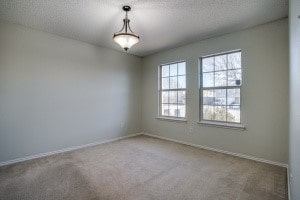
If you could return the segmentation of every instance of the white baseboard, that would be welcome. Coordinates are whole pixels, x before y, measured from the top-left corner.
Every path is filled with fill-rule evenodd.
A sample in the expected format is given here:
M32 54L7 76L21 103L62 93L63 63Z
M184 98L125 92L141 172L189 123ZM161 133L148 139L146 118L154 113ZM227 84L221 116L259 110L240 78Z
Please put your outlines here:
M207 146L199 145L182 141L169 138L157 135L147 133L143 132L141 134L149 136L174 142L191 146L200 148L217 152L226 154L243 158L256 161L270 164L282 167L288 168L288 165L284 163L281 163L268 160L260 158L257 158L255 157L242 154L236 153L231 152L218 149L209 147Z
M101 144L112 142L123 139L133 137L139 135L146 135L148 136L166 140L178 143L187 145L204 149L213 151L230 155L244 158L257 161L274 165L284 167L288 169L288 165L284 163L281 163L268 160L264 159L237 153L235 153L218 149L209 147L207 146L199 145L182 141L169 138L157 135L141 132L142 133L138 133L120 137L112 139L100 141L92 143L76 146L50 152L44 153L39 154L25 157L7 161L1 162L0 165L1 166L12 164L24 161L30 160L47 156L61 153L70 151L84 148Z
M11 160L2 162L0 162L0 167L3 166L17 163L21 162L35 159L43 157L61 153L67 152L80 149L87 147L89 147L101 144L108 143L123 139L136 136L139 135L141 135L141 133L135 133L137 134L133 134L120 137L106 140L96 142L82 145L66 148L54 151L49 152L25 157Z

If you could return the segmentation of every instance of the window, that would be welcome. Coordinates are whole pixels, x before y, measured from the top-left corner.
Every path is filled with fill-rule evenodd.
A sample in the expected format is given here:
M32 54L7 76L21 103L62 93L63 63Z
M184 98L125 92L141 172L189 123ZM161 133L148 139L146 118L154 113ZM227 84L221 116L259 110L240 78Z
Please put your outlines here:
M187 117L186 116L186 64L187 63L183 62L170 63L172 64L161 65L159 69L160 73L160 87L159 91L160 107L159 109L160 117L183 118Z
M200 94L201 98L200 102L201 112L200 120L201 122L205 121L209 122L234 123L238 124L241 123L241 104L240 97L242 82L241 51L236 51L227 53L204 57L201 58L200 79Z

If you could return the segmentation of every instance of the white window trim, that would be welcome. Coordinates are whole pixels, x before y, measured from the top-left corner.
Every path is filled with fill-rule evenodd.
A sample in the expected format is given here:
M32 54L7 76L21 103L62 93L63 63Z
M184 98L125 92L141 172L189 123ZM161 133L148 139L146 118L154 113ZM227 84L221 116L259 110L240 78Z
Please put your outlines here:
M164 121L178 122L182 123L186 123L189 122L185 119L187 118L180 118L172 117L168 117L162 116L164 117L156 117L156 119Z
M197 124L210 127L223 128L233 129L240 130L246 130L246 128L243 124L237 123L228 123L213 121L214 122L210 121L202 120L201 121L197 123Z
M243 54L241 49L237 49L235 50L227 51L214 54L207 55L199 57L198 61L199 65L198 69L199 71L198 75L199 77L198 81L199 85L199 120L196 124L212 127L222 128L226 128L242 130L246 130L244 123L242 107L243 102L242 101L242 95L244 80L244 76L242 60L242 54ZM236 53L234 52L241 52L241 67L242 85L240 86L232 86L229 88L240 88L240 121L239 123L233 122L229 122L213 120L204 120L203 117L203 103L202 105L203 99L203 94L202 96L203 90L203 84L202 79L203 75L202 70L202 59L205 58L215 56L224 55L232 53ZM224 88L228 88L226 85Z
M187 101L185 101L185 117L177 117L167 116L161 115L162 101L161 103L162 83L162 66L167 65L172 65L170 64L185 62L185 66L186 64L186 60L180 60L178 61L177 61L161 64L158 67L158 105L158 114L156 118L158 120L160 120L174 122L186 123L187 121ZM186 87L184 88L174 89L174 91L185 91L186 97L187 95L187 67L184 69L186 70L185 74L186 82Z

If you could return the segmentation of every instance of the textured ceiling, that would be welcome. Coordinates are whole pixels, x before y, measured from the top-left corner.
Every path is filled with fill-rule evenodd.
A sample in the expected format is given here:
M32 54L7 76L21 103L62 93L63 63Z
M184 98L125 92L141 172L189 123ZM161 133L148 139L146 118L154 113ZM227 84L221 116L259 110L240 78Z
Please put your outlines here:
M175 47L210 37L220 35L276 20L288 16L288 0L0 0L0 20L8 21L63 36L122 51L120 47L112 41L112 37L113 33L121 29L124 13L121 9L123 5L129 5L133 8L129 15L132 30L141 36L141 42L137 44L129 50L129 53L140 56L148 55L166 49Z

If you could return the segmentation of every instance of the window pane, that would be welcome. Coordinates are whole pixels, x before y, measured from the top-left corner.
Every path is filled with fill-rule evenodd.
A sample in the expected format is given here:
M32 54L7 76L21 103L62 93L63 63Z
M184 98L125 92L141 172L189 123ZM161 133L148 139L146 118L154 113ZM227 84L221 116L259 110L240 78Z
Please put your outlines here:
M206 58L202 58L201 68L201 72L202 102L202 119L205 120L219 121L230 122L236 122L240 123L240 87L242 84L241 54L241 52L232 52L230 53L226 53L222 55L217 55Z
M162 92L161 99L162 97L162 103L169 103L168 96L169 92Z
M170 76L177 76L177 64L171 64L170 67Z
M160 108L160 115L168 117L185 117L186 113L186 90L185 92L186 86L186 62L178 62L180 63L175 63L168 65L162 65L160 70L161 74L161 80L160 103L161 101Z
M169 105L167 104L162 104L161 115L164 116L169 116Z
M169 65L166 65L162 66L162 77L166 77L169 76Z
M203 90L203 104L206 105L214 105L214 101L215 97L214 99L215 95L214 90Z
M215 90L215 96L216 94L215 99L215 105L226 105L226 89L217 89L219 90Z
M186 100L186 92L184 91L178 91L178 104L185 104Z
M184 76L178 76L178 88L186 88L186 77Z
M169 94L169 103L176 103L177 105L177 91L170 91Z
M236 89L228 89L227 92L227 105L240 105L240 89L238 88Z
M219 55L221 56L216 56L215 59L215 71L223 70L227 70L227 55Z
M243 83L242 82L241 70L240 69L238 70L228 70L228 85L231 86L239 86Z
M170 89L177 89L177 77L170 77Z
M184 118L186 114L184 113L186 113L185 108L186 110L185 105L178 105L178 110L177 111L178 117L183 117Z
M229 122L233 122L240 123L240 106L228 106L227 109L227 121Z
M203 73L203 87L214 87L214 73Z
M162 78L162 89L169 89L169 78Z
M219 72L215 72L215 84L216 88L218 86L226 86L227 84L227 72L225 71L221 71Z
M210 57L208 58L203 58L202 61L202 72L207 72L214 71L214 57Z
M226 106L215 106L215 120L220 121L226 121Z
M203 106L203 119L206 120L214 120L214 106L205 106L207 105Z
M236 69L241 68L241 52L238 52L234 53L228 54L228 69Z
M178 75L185 75L186 73L186 63L184 62L180 62L182 63L178 63Z
M169 105L169 109L170 111L169 116L176 117L177 117L177 112L178 114L177 108L177 104L171 104Z

